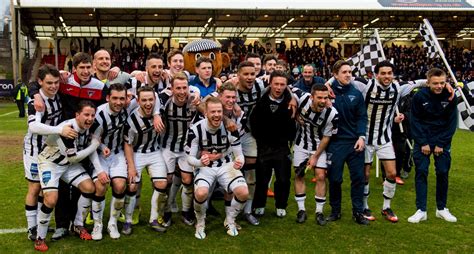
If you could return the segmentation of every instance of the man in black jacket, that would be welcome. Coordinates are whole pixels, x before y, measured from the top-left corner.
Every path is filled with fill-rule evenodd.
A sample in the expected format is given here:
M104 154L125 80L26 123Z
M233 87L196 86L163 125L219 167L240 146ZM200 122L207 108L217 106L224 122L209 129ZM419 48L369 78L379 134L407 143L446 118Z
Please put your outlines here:
M250 124L252 135L256 138L258 153L258 160L257 158L258 169L256 173L256 187L253 205L256 215L263 215L266 203L266 192L272 173L272 169L274 169L276 178L275 185L275 199L276 213L278 217L284 217L286 214L286 210L290 189L291 166L289 142L295 139L296 125L289 108L289 104L291 100L291 95L287 88L288 78L284 72L278 71L274 71L270 76L270 88L257 103L250 115Z

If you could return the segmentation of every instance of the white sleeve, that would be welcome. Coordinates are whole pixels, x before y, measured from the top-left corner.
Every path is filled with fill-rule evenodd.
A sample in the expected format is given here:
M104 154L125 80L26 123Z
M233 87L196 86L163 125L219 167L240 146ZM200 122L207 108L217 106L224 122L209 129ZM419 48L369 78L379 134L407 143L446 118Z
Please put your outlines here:
M410 94L410 92L416 88L424 86L427 82L427 80L425 79L420 79L413 82L408 82L407 84L401 85L399 90L400 94L400 98Z
M99 160L98 154L95 152L94 152L89 155L89 158L94 167L94 174L97 175L100 173L105 171L102 167Z
M129 114L133 113L131 112L133 111L139 107L139 105L137 101L137 99L135 96L130 102L127 108L126 109L128 113Z
M29 130L34 134L43 135L61 134L62 129L64 125L52 126L41 123L42 113L37 111L34 117L34 121L30 122L28 125Z
M364 90L369 86L365 84L364 83L354 79L353 81L352 79L352 83L353 83L355 88L364 94Z
M78 163L87 157L92 153L95 153L97 149L100 144L99 142L92 142L88 147L82 150L77 152L75 156L69 157L67 157L69 162L75 164L73 163Z
M199 148L198 139L194 133L195 132L191 129L190 128L188 135L188 144L186 150L187 148L187 160L190 165L196 167L201 167L205 166L197 156L199 151Z

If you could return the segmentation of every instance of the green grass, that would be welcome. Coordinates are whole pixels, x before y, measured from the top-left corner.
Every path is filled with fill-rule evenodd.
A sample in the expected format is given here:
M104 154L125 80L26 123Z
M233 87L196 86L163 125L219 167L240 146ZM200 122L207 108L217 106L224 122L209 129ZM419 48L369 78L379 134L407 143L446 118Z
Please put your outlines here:
M314 191L310 190L307 195L306 206L310 216L306 224L296 224L295 219L297 210L294 198L290 196L287 218L279 219L274 215L273 200L269 199L266 216L261 219L260 226L251 226L243 221L239 221L243 228L238 237L232 238L227 236L222 225L223 217L209 217L206 231L208 236L203 242L194 238L194 229L183 224L179 219L178 213L173 215L173 225L166 234L157 234L145 226L149 212L151 192L149 184L145 184L141 202L143 207L140 224L134 228L134 234L128 237L124 236L113 242L104 231L104 240L97 242L84 242L73 236L58 242L49 242L50 253L131 253L174 252L184 253L197 252L215 253L230 252L256 252L260 253L277 252L370 253L390 252L455 253L474 253L474 215L473 192L474 178L472 174L474 142L474 133L459 130L454 137L452 153L453 161L450 176L450 184L448 206L454 215L458 217L458 223L448 223L435 217L435 181L433 169L430 169L428 205L428 221L415 225L408 223L406 219L415 212L415 197L413 173L403 186L399 186L392 207L400 219L399 223L393 224L382 219L378 212L382 204L382 188L380 178L376 178L372 171L370 204L378 219L367 227L359 226L351 220L348 171L345 171L343 190L343 216L341 220L323 227L316 225L314 218ZM26 127L26 119L17 119L17 113L0 117L0 229L15 228L25 228L24 199L27 183L23 178L22 149L23 137ZM26 239L26 233L0 234L0 253L33 253L33 243ZM0 104L0 115L17 110L14 104ZM223 215L223 201L214 201L215 205ZM329 214L329 205L325 206L325 212ZM108 219L108 205L104 216ZM315 185L308 182L309 190Z

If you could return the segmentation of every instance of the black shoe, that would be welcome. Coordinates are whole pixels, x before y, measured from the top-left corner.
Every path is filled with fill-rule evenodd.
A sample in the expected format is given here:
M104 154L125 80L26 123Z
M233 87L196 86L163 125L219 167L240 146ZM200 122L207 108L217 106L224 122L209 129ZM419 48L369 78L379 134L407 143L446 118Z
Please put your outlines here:
M193 212L189 211L182 211L182 219L185 224L189 226L190 226L194 225L195 221L194 219Z
M33 227L28 229L28 239L32 241L35 241L37 237L37 226L35 226Z
M170 227L172 222L171 220L172 216L172 213L170 212L164 212L163 219L163 226L168 227Z
M323 226L327 224L327 221L323 214L324 213L316 213L316 221L318 225ZM339 213L339 217L340 219L340 215Z
M369 220L362 214L364 213L360 213L358 212L353 214L353 218L355 222L361 225L369 225Z
M307 215L305 211L303 210L299 210L297 214L296 222L300 223L304 223L307 219Z
M337 212L332 212L327 218L326 220L330 222L340 220L341 218L341 213Z

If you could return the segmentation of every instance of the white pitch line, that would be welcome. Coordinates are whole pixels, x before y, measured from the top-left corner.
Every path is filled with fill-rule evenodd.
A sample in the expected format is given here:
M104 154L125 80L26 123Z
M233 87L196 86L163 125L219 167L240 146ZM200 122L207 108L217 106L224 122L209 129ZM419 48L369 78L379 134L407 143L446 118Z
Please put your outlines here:
M6 116L12 114L20 112L18 111L14 111L0 115L0 117Z
M27 229L25 228L14 228L12 229L0 229L0 234L5 234L22 233L26 233L27 231Z

